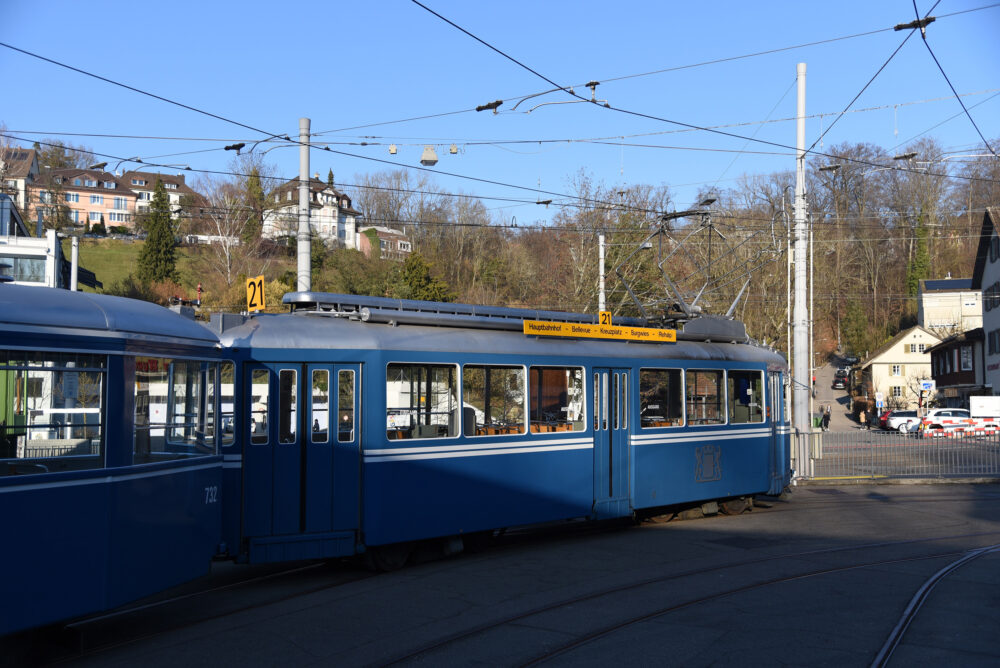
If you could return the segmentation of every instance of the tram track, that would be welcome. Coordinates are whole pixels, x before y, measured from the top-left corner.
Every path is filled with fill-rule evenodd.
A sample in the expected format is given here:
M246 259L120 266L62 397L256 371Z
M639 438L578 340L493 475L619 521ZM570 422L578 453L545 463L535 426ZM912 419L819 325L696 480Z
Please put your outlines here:
M505 627L524 623L532 618L577 607L583 604L597 604L601 599L671 582L729 572L736 568L744 568L785 560L798 560L853 551L892 548L951 540L958 540L1000 535L1000 530L895 541L886 541L791 552L767 556L753 560L728 561L709 568L693 569L604 588L578 596L556 601L498 619L491 620L445 637L378 663L383 666L407 665L411 662L433 660L434 655L451 647ZM947 558L963 554L962 549L853 563L803 571L775 578L768 578L663 606L579 635L568 642L530 658L518 661L517 665L530 666L539 665L587 644L637 624L692 607L758 589L805 579L866 568Z

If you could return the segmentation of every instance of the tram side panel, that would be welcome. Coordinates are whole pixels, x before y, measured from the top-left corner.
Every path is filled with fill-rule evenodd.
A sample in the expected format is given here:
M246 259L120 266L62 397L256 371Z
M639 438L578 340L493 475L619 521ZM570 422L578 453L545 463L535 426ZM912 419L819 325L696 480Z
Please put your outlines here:
M486 355L465 355L456 361L456 355L396 353L370 366L366 395L363 477L363 542L375 545L466 533L591 515L593 503L593 435L585 428L583 366L567 365L563 359L531 359Z

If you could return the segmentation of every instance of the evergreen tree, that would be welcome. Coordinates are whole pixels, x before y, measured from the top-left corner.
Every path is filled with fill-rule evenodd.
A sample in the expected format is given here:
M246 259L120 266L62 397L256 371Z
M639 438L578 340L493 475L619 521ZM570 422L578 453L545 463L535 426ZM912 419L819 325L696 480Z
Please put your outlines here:
M332 168L330 168L328 172L327 183L330 188L334 188L334 173L332 172Z
M433 301L448 302L454 300L454 295L450 292L446 283L438 278L431 275L431 267L419 254L413 253L408 257L403 266L402 275L402 281L405 286L404 290L409 293L408 297L412 299Z
M914 231L916 244L912 258L908 264L906 277L907 293L909 297L917 297L919 289L919 281L928 277L931 262L928 246L928 240L929 232L923 221L922 214Z
M139 256L137 276L143 283L147 284L174 279L176 274L175 242L168 198L164 184L158 178L145 226L148 235Z

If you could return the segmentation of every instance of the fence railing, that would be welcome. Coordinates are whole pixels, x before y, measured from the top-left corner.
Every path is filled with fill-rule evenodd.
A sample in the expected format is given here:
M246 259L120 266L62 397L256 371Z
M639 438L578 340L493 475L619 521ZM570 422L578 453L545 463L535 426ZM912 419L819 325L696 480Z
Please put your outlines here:
M804 466L796 466L798 477L815 479L848 478L912 478L1000 476L1000 434L963 434L945 431L931 437L916 432L904 433L876 430L855 429L842 432L813 432L800 441L799 459L805 460L808 451L808 459Z

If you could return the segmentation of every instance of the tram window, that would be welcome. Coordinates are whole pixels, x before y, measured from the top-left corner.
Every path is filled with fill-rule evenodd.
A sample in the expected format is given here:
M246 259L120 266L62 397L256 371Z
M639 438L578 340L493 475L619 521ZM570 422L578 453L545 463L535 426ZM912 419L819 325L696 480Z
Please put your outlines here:
M107 362L105 356L69 353L10 351L0 350L0 476L17 475L98 468L103 466L103 428L106 417L104 394Z
M203 440L206 445L214 443L215 433L218 379L217 377L218 369L217 365L204 363L202 372L204 376L205 390L205 402L203 410L204 419L203 422Z
M220 365L219 400L219 412L221 420L221 442L223 446L231 445L234 441L234 362L224 362Z
M351 370L339 370L338 376L338 442L354 442L355 410L355 372Z
M584 374L582 367L534 367L529 368L530 426L532 432L571 431L580 431L584 429L585 424L584 405L585 407Z
M215 454L217 451L214 438L214 405L216 366L213 362L182 361L166 358L136 357L135 362L135 413L133 459L134 463L141 463Z
M763 400L763 372L734 370L727 373L728 381L728 396L729 419L731 423L756 423L764 421Z
M457 367L453 365L407 364L388 364L386 382L387 434L388 439L409 438L436 438L457 436L458 430Z
M312 443L327 443L329 438L329 414L330 399L329 372L325 370L313 370L311 385L311 409L310 413L312 420L310 432Z
M464 435L471 436L510 434L522 434L526 432L525 419L525 381L526 375L524 367L512 367L465 365L463 369L463 403Z
M176 361L171 364L171 377L168 413L170 426L167 441L167 451L176 454L195 454L197 446L203 443L204 437L198 431L201 406L200 397L203 389L201 384L200 363L187 361Z
M686 376L686 403L687 421L689 425L712 424L720 424L725 422L724 406L722 402L722 396L724 389L721 370L688 370Z
M251 399L250 428L252 444L265 444L269 443L267 418L269 410L269 390L270 372L266 369L253 369L251 376L251 385L250 389Z
M279 410L278 415L279 443L294 443L296 439L297 417L297 372L292 369L280 369L279 374Z
M639 378L640 412L642 428L657 428L683 425L683 409L682 405L683 389L681 373L680 369L640 369Z

